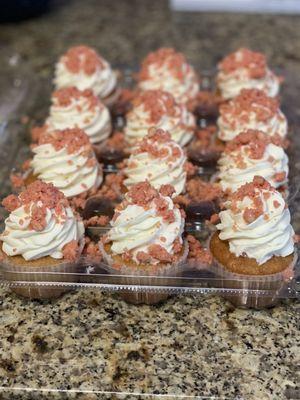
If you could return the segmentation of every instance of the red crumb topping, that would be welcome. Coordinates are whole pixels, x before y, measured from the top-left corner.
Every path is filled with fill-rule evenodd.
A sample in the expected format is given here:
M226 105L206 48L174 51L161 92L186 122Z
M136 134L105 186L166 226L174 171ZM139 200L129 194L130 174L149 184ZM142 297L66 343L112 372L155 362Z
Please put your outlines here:
M61 192L51 184L50 184L37 180L28 186L27 189L20 193L18 197L15 195L11 195L5 198L2 203L5 208L10 212L22 206L29 212L29 206L33 203L31 210L30 228L39 231L43 230L46 225L46 209L54 209L57 216L64 214L64 207L69 206L68 200L65 197L62 192Z
M217 130L216 126L211 125L205 128L198 129L195 134L196 138L195 142L192 143L193 147L191 148L200 152L205 152L208 150L218 152L222 152L224 148L224 146L222 142L216 140L216 134Z
M105 143L106 143L107 148L115 150L124 151L125 148L126 150L127 144L125 138L125 136L123 132L122 132L117 131L113 133L111 137L107 139Z
M275 182L279 182L277 183L284 181L286 178L286 173L284 172L278 172L280 173L276 173L274 176L274 177Z
M154 158L167 158L168 161L172 162L179 158L183 156L183 152L181 148L172 140L170 134L162 129L150 128L148 133L139 143L137 147L133 152L134 155L144 153L148 153L148 155ZM160 143L166 146L159 146Z
M47 211L45 207L40 207L35 204L32 206L31 213L31 220L29 226L30 229L37 231L42 231L45 229L46 225L46 217Z
M11 183L13 188L18 189L18 188L22 188L24 186L25 182L24 177L19 173L15 173L17 174L11 174L10 177Z
M170 74L180 81L184 81L187 73L192 67L187 63L185 56L181 53L177 52L172 48L161 48L156 51L149 53L147 57L143 60L140 71L137 78L141 81L151 78L149 71L150 66L154 65L160 68L164 66L169 69Z
M280 203L276 200L274 200L273 204L275 208L279 208L280 207Z
M31 165L31 159L28 159L24 161L21 168L22 168L23 171L28 171L26 170L30 169Z
M162 196L167 197L173 197L171 196L175 193L175 189L174 186L173 186L169 184L166 184L161 186L159 192Z
M33 142L38 142L40 138L41 137L48 132L48 128L49 128L47 124L43 124L45 125L34 127L32 128L31 133L31 137Z
M92 150L92 147L88 137L85 132L81 129L77 128L70 129L69 128L62 130L57 130L50 133L47 133L40 137L38 144L41 145L46 144L50 144L54 147L57 152L63 148L67 150L68 154L72 154L77 153L80 149L85 148L87 152Z
M5 209L9 212L11 212L18 208L22 205L20 200L16 195L12 194L3 199L2 204Z
M267 67L266 57L261 53L252 51L248 49L244 48L240 48L240 49L232 53L227 56L220 62L218 66L220 70L227 74L229 74L239 69L243 68L248 70L249 77L254 79L258 79L264 77L266 73Z
M139 251L136 256L136 259L141 263L150 263L152 261L152 257L148 253L141 251Z
M174 98L170 93L159 90L148 90L150 91L139 92L132 102L134 107L144 106L145 111L149 113L149 117L148 124L156 124L160 121L162 117L166 115L174 117L176 116L180 116L181 112L181 108L177 104Z
M76 240L72 240L72 241L65 245L62 251L63 255L63 258L69 261L74 261L78 258L79 254L79 245L77 241Z
M192 163L187 161L186 163L185 161L184 168L185 173L186 171L187 177L191 177L195 175L196 175L198 168L197 166L192 164Z
M148 247L148 249L149 255L155 259L160 261L161 262L172 262L174 258L165 248L160 245L156 244L153 244Z
M177 237L174 242L172 248L172 249L175 255L176 254L177 254L181 252L182 250L183 245L179 237Z
M247 207L243 213L243 217L246 223L251 223L263 214L263 202L261 196L262 191L274 192L275 190L265 179L259 176L255 176L252 182L246 184L242 186L232 195L231 200L231 209L233 213L239 212L238 206L238 202L243 200L245 197L249 197L252 201L252 208Z
M232 140L227 143L225 148L225 152L230 153L235 151L239 149L243 146L247 146L247 152L250 158L255 159L261 159L265 152L267 146L271 143L278 146L282 146L282 140L277 136L272 137L258 130L253 130L249 129L249 130L243 132L238 135Z
M160 198L158 191L152 187L148 181L145 181L132 186L128 192L128 199L129 197L132 203L142 207L147 208L151 202L153 200L156 198Z
M264 91L257 89L243 89L238 96L229 102L225 103L220 106L220 113L224 122L229 125L232 129L236 129L240 123L249 123L249 120L251 113L255 113L257 121L264 122L268 121L278 113L279 107L279 103L278 99L267 96Z
M97 69L101 69L105 67L104 60L99 56L95 50L86 46L77 46L69 49L63 56L61 60L65 65L66 67L71 73L76 74L82 71L87 75L91 75L95 73Z
M219 223L220 219L219 214L214 214L212 215L211 216L209 222L214 225L217 225L215 224Z
M91 240L89 237L85 237L85 246L83 250L83 254L88 257L93 258L97 258L97 261L101 261L102 257L101 250L100 252L99 244L92 241Z
M189 245L189 251L188 260L193 262L197 262L210 265L211 263L212 265L213 258L211 254L208 249L203 248L201 244L194 236L188 234L187 238Z
M109 223L110 219L108 216L104 215L100 216L94 216L88 219L89 220L84 220L84 225L87 226L105 226Z
M195 202L203 200L209 201L213 201L219 199L222 195L222 191L220 187L216 184L204 181L197 177L192 179L188 180L186 186L186 190L189 198Z
M57 105L63 107L68 107L75 100L85 99L88 103L88 109L93 110L97 107L101 107L102 105L98 97L94 95L92 91L88 89L82 91L74 87L66 87L53 92L52 97Z
M119 174L106 174L104 182L101 187L97 192L97 195L105 197L112 201L114 201L118 200L122 192L123 188L123 186L124 176Z

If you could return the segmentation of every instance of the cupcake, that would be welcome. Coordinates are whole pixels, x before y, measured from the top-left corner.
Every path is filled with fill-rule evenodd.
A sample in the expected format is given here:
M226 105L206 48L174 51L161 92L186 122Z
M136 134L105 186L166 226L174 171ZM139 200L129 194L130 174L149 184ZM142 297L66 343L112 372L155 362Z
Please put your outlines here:
M101 184L103 179L102 174L102 170L96 159L93 149L88 137L83 130L76 128L71 129L59 130L41 135L37 145L33 145L32 149L34 156L31 162L31 166L33 171L33 177L41 180L47 183L51 183L61 191L68 198L85 194L98 188Z
M84 226L81 220L73 211L63 193L52 185L37 180L17 196L11 195L4 199L2 204L10 214L5 221L5 228L0 237L2 243L1 252L4 278L9 281L22 282L73 282L75 278L76 267L84 242ZM48 288L44 286L23 287L23 285L16 285L14 291L25 296L35 298L47 298L56 297L65 292L67 288L60 287Z
M226 298L230 299L235 305L259 308L274 305L277 300L277 295L284 285L285 280L292 277L295 263L294 244L294 232L290 222L290 213L283 198L280 193L261 177L255 176L253 181L240 187L225 204L225 209L219 213L220 222L217 226L218 231L213 235L210 241L210 249L215 260L215 271L221 287L227 291ZM230 293L236 290L236 295Z
M271 137L260 131L256 130L248 130L239 134L231 141L227 143L224 151L218 162L218 166L219 170L218 177L222 190L228 193L236 191L243 184L251 182L256 175L260 175L270 183L274 188L283 188L287 183L289 169L288 164L288 158L285 152L281 146L282 142L279 138Z
M115 102L119 95L119 91L117 87L117 79L116 74L112 69L108 62L104 59L92 48L85 46L76 46L71 48L61 57L56 65L54 82L56 89L75 86L80 90L90 89L97 96L107 105L110 106Z
M48 130L63 130L69 128L79 128L85 131L92 143L98 143L102 142L109 137L112 131L112 127L110 114L106 106L95 96L91 90L87 89L82 91L74 87L70 87L60 89L54 92L52 96L52 105L50 108L50 114L45 123L49 126Z
M245 48L241 48L225 57L218 65L217 86L221 94L224 99L231 99L235 97L240 93L242 89L259 89L264 91L268 96L273 97L278 95L280 84L280 80L268 67L266 57L261 53L255 52Z
M140 285L157 286L170 284L174 278L181 274L182 265L187 256L187 247L183 241L184 218L180 209L175 206L171 198L160 193L147 182L142 182L132 187L126 195L124 200L116 209L115 214L111 222L111 227L102 245L102 252L104 259L107 263L109 272L114 275L119 275L118 284L127 285ZM156 303L168 297L166 293L149 293L145 291L141 293L133 293L125 294L127 300L134 303Z
M278 135L282 138L285 138L288 132L288 127L286 118L280 109L278 99L270 97L263 91L258 89L243 89L238 96L220 107L220 115L217 121L218 129L218 135L219 139L226 142L233 139L242 131L249 129L256 129L264 132L270 136Z
M170 134L160 129L150 128L147 136L137 144L127 162L123 172L126 177L124 184L128 190L136 184L147 180L155 189L159 190L164 185L171 185L175 188L174 197L184 192L187 174L185 170L186 157L181 147L176 142L172 140Z
M131 110L126 116L125 138L129 144L133 146L147 135L149 128L154 126L168 131L171 135L172 139L182 146L185 146L193 137L196 125L194 116L189 112L185 106L177 103L172 94L159 90L148 90L138 94L133 101L133 106Z
M171 93L178 103L185 103L196 98L199 90L199 80L195 71L191 65L187 61L184 55L171 48L161 48L156 51L149 53L147 57L143 60L140 71L138 75L138 87L142 90L155 90L160 89Z

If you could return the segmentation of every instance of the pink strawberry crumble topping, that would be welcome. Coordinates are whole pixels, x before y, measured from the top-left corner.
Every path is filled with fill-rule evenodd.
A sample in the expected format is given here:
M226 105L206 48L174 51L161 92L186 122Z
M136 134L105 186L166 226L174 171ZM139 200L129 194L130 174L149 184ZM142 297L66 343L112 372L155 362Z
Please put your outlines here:
M132 103L134 107L143 106L145 111L149 113L149 123L156 124L160 121L162 117L166 115L171 116L175 116L180 114L180 108L175 101L174 97L170 93L159 90L148 90L150 91L141 92L133 99Z
M219 64L219 69L223 71L224 73L229 74L239 69L243 68L248 70L249 77L254 79L258 79L264 77L266 73L267 67L266 57L261 53L252 51L246 48L241 48L238 50L230 54L223 59Z
M141 68L139 75L139 80L146 80L150 78L149 70L150 66L155 65L159 68L163 66L167 67L171 75L172 75L180 81L184 81L185 75L185 66L188 66L187 60L183 54L179 52L177 52L172 48L161 48L156 51L149 53L147 57L143 60Z
M72 154L77 153L80 149L84 148L88 151L92 151L92 147L88 137L82 129L78 128L74 128L70 129L69 128L62 130L57 130L50 133L46 133L39 138L38 145L49 144L53 146L56 152L66 147L68 154Z
M104 63L102 59L95 50L89 47L81 45L81 46L72 47L67 51L65 55L62 56L62 61L70 72L74 74L78 74L82 71L87 75L91 75L95 73L97 69L101 69L104 67Z
M93 110L97 107L102 107L101 103L97 96L95 96L91 90L87 89L82 91L74 87L66 87L53 92L52 97L55 103L59 106L63 107L67 107L72 104L73 101L76 100L84 99L88 102L89 106L89 110Z

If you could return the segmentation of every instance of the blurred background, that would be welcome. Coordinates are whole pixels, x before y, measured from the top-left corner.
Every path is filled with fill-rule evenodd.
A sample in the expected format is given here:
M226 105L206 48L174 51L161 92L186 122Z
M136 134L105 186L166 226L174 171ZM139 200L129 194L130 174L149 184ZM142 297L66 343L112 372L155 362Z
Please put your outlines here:
M42 76L49 73L57 57L71 45L83 43L94 47L113 64L124 64L137 65L147 52L162 46L173 46L185 53L190 61L201 68L211 68L226 53L242 45L265 52L272 63L280 67L291 68L298 67L300 55L300 31L299 16L295 14L300 8L300 1L290 0L123 0L1 0L0 46L3 54L16 55L29 64L34 73Z

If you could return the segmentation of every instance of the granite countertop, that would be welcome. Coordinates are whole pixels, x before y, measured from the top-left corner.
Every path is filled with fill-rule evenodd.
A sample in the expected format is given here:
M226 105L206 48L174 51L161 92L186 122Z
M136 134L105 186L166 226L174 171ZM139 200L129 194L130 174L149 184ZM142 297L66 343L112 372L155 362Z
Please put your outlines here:
M231 304L215 296L175 296L159 306L132 306L119 299L117 295L91 290L70 292L60 299L50 302L31 301L19 298L7 289L0 287L0 387L13 388L0 391L0 399L80 399L117 398L111 392L127 392L126 399L140 398L129 393L168 394L170 399L197 396L233 399L300 399L299 374L299 302L290 300L270 310L259 311L235 309ZM300 18L290 16L266 16L222 14L170 14L166 0L131 0L125 1L99 0L85 1L57 1L52 11L39 18L16 24L2 25L0 31L0 45L2 53L15 62L20 73L29 69L32 76L49 86L54 61L69 45L83 43L94 46L115 65L129 64L135 66L148 51L163 45L175 46L186 53L189 59L200 69L211 68L223 54L241 45L264 51L274 65L284 69L289 81L284 94L287 113L289 104L294 104L293 116L295 125L300 115L298 102L299 84L297 77L300 61ZM39 96L42 111L50 99L46 96ZM296 228L300 227L299 210L295 218ZM0 99L7 93L0 86ZM2 62L0 69L3 78L5 71ZM38 111L32 118L39 119Z

